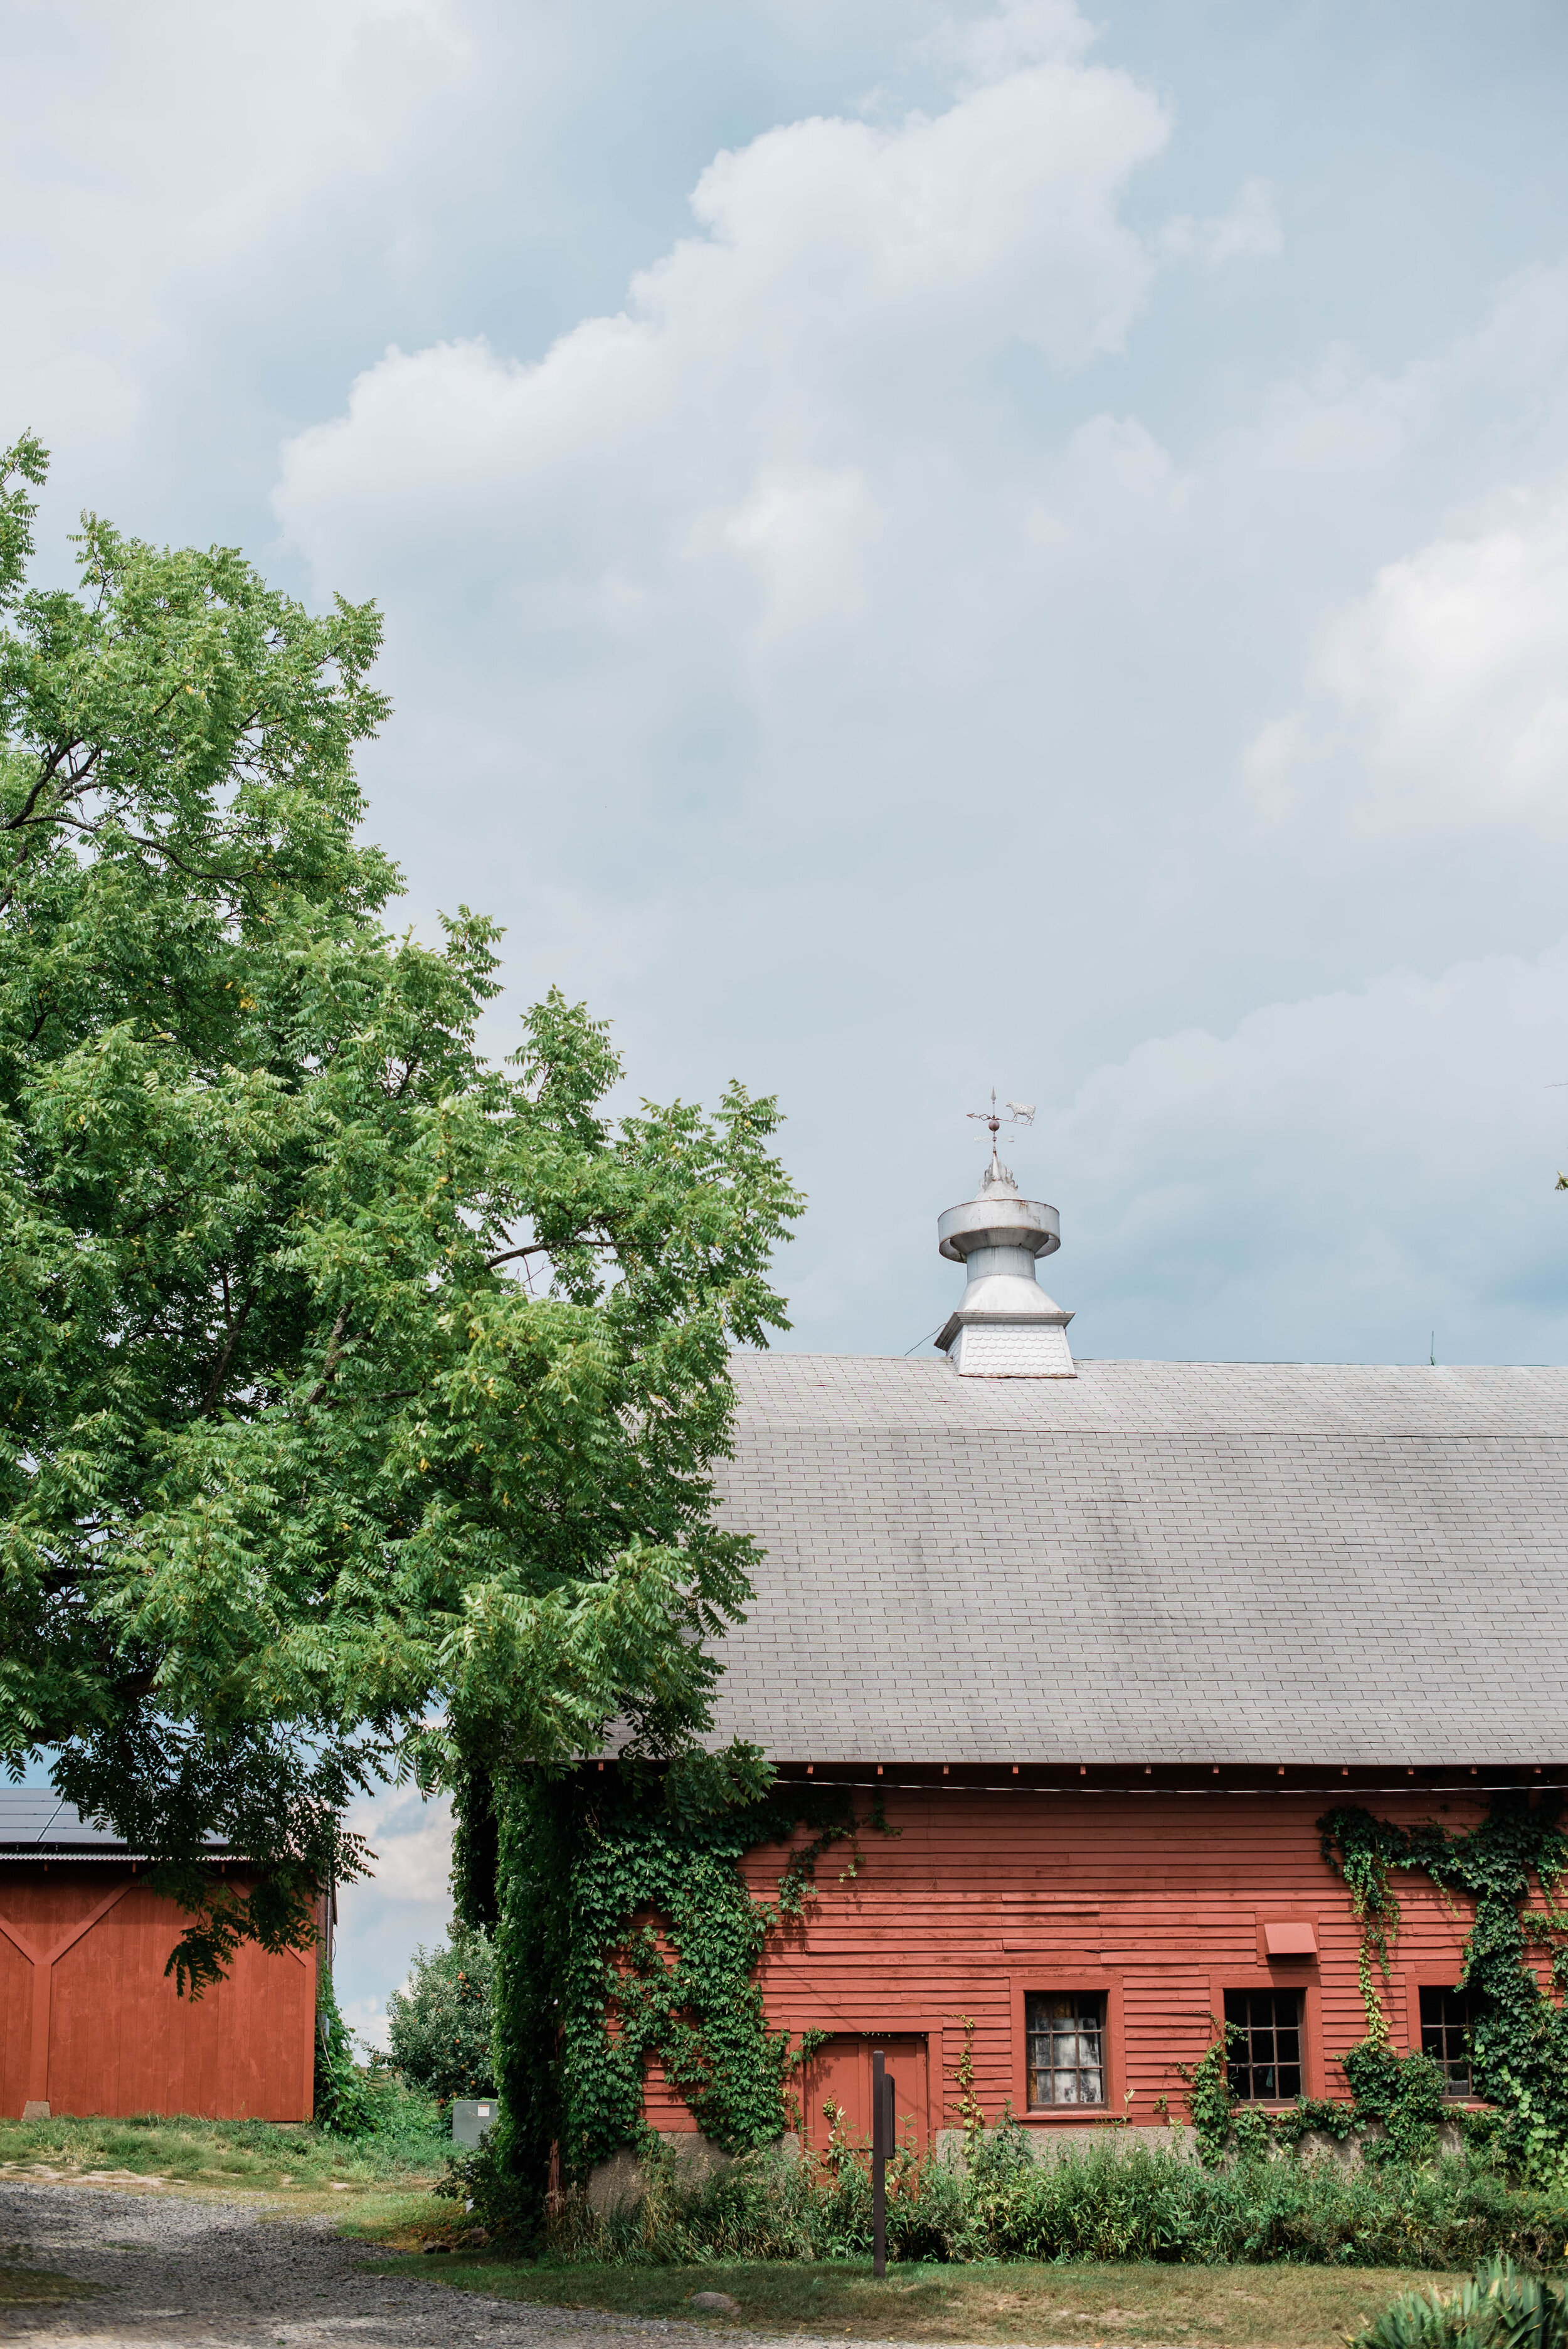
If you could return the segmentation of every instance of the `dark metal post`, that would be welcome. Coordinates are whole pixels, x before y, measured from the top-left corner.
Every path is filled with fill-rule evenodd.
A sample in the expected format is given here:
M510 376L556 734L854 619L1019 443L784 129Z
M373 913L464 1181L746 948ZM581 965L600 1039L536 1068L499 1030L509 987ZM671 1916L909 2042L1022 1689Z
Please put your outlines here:
M879 2050L872 2053L872 2193L873 2213L873 2276L879 2279L886 2276L886 2218L885 2162L892 2147L892 2131L888 2125L892 2085L886 2073L884 2053Z

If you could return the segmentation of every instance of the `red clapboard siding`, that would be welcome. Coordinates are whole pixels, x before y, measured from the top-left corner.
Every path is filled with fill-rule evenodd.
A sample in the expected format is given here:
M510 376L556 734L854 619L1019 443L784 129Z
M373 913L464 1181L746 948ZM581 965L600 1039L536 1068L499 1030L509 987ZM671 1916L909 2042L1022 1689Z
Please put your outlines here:
M841 1861L830 1850L805 1920L770 1936L759 1975L771 2024L848 2033L924 2033L929 2046L929 2128L956 2125L954 2071L965 2044L961 2017L973 2018L975 2089L988 2119L1024 2099L1023 1992L1029 1988L1092 1990L1106 2000L1117 2109L1141 2125L1183 2110L1179 2066L1203 2055L1224 1988L1299 1986L1306 1994L1308 2093L1347 2094L1337 2055L1366 2034L1357 1976L1359 1938L1344 1885L1321 1857L1315 1822L1334 1798L1324 1795L1088 1795L890 1789L884 1802L890 1837L863 1828L857 1877L841 1884ZM1454 1913L1420 1875L1399 1884L1404 1921L1384 2002L1397 2046L1419 2044L1414 1987L1454 1982L1470 1917L1468 1903ZM1264 1912L1305 1917L1316 1925L1317 1960L1266 1959L1261 1930ZM692 2117L655 2069L647 2083L646 2116L660 2129L691 2128ZM775 1888L785 1853L777 1847L750 1854L744 1873L759 1897ZM1409 1825L1432 1814L1430 1795L1379 1797L1378 1813ZM1485 1815L1482 1804L1454 1799L1446 1826L1463 1830ZM1068 2108L1059 2118L1081 2125L1091 2114Z
M0 1878L0 2112L16 2117L27 2100L47 2101L55 2114L184 2113L219 2118L308 2119L313 2108L315 1954L269 1956L249 1944L240 1949L227 1979L198 2001L180 1998L163 1969L181 1930L181 1913L124 1868L52 1862L47 1868L10 1865Z

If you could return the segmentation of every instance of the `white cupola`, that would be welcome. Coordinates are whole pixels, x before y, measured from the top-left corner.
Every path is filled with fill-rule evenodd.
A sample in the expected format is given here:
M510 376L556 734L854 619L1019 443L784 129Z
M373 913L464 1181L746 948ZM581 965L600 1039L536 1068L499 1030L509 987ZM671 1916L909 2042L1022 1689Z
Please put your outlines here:
M1059 1217L1054 1206L1020 1196L1013 1174L998 1161L993 1123L992 1156L975 1197L944 1212L938 1222L939 1251L946 1258L965 1264L968 1282L958 1306L934 1340L961 1376L1071 1379L1077 1375L1066 1332L1073 1313L1058 1307L1038 1285L1035 1264L1060 1247Z

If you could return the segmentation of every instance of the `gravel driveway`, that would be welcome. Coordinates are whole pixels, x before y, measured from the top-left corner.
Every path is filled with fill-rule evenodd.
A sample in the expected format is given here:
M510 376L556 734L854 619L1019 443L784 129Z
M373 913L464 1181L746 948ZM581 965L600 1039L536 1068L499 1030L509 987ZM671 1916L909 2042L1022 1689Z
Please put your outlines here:
M231 2344L365 2344L365 2349L451 2349L478 2341L502 2349L524 2344L552 2349L581 2342L595 2349L691 2349L738 2339L714 2327L533 2307L441 2286L377 2261L373 2247L339 2237L331 2219L278 2220L248 2207L62 2185L0 2185L0 2261L52 2270L101 2286L99 2293L57 2306L0 2308L0 2337L60 2349L110 2349L117 2344L144 2344L144 2349L228 2349Z

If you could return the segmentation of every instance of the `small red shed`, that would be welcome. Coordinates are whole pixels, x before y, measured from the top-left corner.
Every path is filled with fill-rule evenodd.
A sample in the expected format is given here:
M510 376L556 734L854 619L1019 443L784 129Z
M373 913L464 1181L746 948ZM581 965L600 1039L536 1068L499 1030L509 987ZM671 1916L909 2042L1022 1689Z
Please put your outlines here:
M164 1969L183 1921L178 1907L150 1889L141 1857L46 1791L0 1790L0 2114L178 2114L211 2117L308 2121L313 2110L317 1967L316 1951L269 1956L250 1943L241 1948L227 1978L198 2001L179 1997ZM243 1880L243 1862L218 1857L213 1861Z

